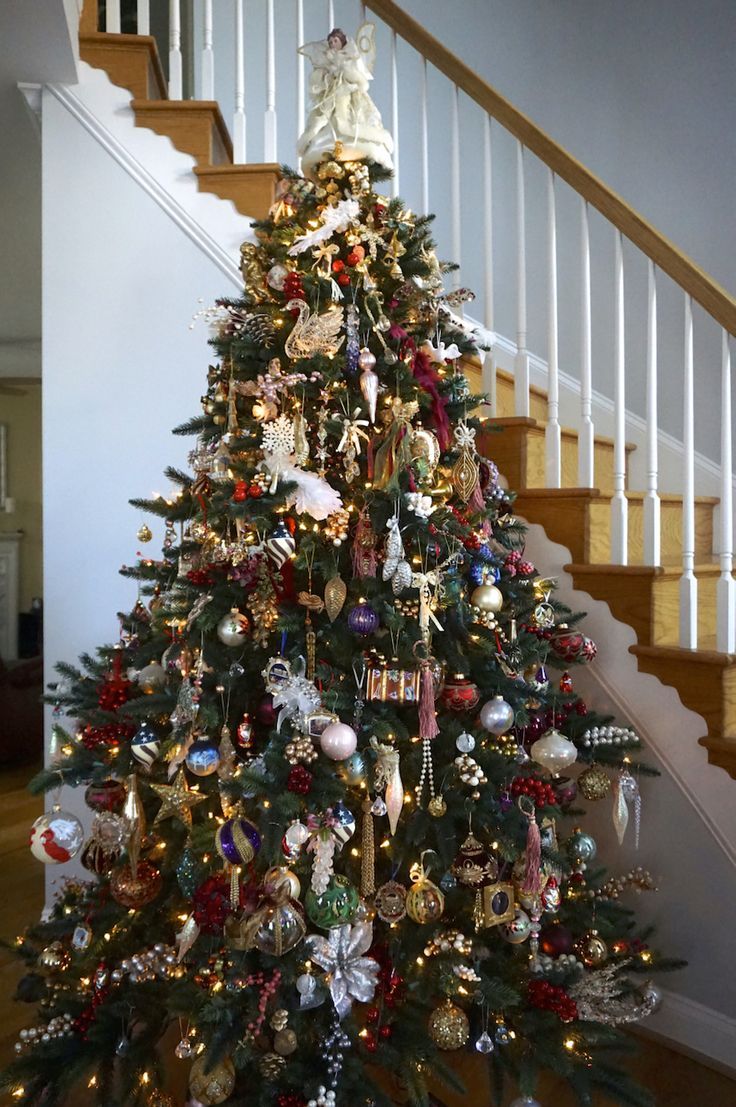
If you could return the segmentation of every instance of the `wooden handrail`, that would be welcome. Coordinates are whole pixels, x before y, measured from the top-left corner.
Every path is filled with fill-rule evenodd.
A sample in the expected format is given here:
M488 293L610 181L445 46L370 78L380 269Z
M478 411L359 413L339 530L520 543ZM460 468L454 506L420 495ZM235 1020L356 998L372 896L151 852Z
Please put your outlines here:
M583 165L444 46L421 25L391 0L366 0L366 6L506 129L618 229L732 335L736 335L736 299L598 177Z

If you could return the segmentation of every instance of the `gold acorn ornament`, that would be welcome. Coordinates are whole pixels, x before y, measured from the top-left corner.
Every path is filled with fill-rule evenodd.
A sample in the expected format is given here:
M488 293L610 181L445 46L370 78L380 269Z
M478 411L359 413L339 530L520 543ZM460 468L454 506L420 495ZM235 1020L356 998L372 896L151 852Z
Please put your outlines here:
M612 787L610 778L603 768L594 764L585 769L580 775L577 782L578 790L585 799L591 802L602 800L610 793Z
M427 851L423 851L419 864L413 867L411 874L412 885L407 894L405 907L407 915L417 924L422 925L431 922L436 922L443 914L445 905L444 896L439 887L430 880L424 866L424 857Z
M469 1040L470 1028L468 1017L462 1009L453 1003L448 997L441 1006L432 1013L429 1019L428 1028L430 1036L435 1044L442 1050L449 1051L460 1049Z
M205 1107L212 1107L227 1101L235 1087L235 1068L232 1060L228 1056L209 1067L207 1053L202 1053L194 1062L190 1073L189 1086L192 1097Z
M345 603L347 595L347 585L338 572L326 582L324 596L325 610L331 623L338 617Z

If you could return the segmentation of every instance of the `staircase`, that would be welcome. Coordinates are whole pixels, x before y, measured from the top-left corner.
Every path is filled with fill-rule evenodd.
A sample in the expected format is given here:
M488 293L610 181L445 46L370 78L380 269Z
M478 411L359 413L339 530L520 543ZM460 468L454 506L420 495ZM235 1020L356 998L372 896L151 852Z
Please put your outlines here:
M702 742L710 761L736 777L736 667L732 563L731 452L729 334L736 330L736 302L600 182L448 52L390 0L365 4L392 30L392 64L395 68L397 35L410 42L425 60L424 121L426 128L426 69L428 61L467 95L488 112L483 138L486 160L485 238L491 243L490 119L500 122L518 141L519 314L514 375L499 368L494 349L492 260L487 258L483 329L492 351L465 370L494 399L479 446L497 463L509 487L516 489L518 515L543 527L549 538L570 549L569 572L576 588L606 602L615 618L633 627L638 643L630 648L641 669L676 689L682 702L704 719ZM86 0L80 26L80 57L91 66L104 69L114 84L130 91L137 125L168 137L175 148L193 157L198 189L232 202L241 214L262 218L273 201L278 164L234 162L229 132L216 101L169 98L156 43L152 36L100 32L96 0ZM555 184L564 179L582 197L583 284L580 430L559 425L558 324ZM683 495L659 491L657 480L657 327L656 274L668 274L685 294L685 426ZM719 534L715 514L720 497L695 494L693 472L692 301L702 304L723 333L722 496ZM594 434L591 418L591 344L589 206L597 208L616 228L615 321L616 325L614 438ZM624 234L647 255L649 270L646 364L647 388L647 491L630 488L629 469L635 446L626 440L622 238ZM549 255L549 317L548 380L545 388L531 385L526 336L526 296L524 151L532 151L548 168ZM452 218L453 257L460 258L459 220ZM175 71L181 61L175 33L169 62ZM459 159L458 116L452 116L453 148ZM460 209L459 172L453 176L453 203ZM391 111L398 126L398 103L394 87ZM304 73L299 65L302 109ZM429 194L426 174L421 191ZM273 51L273 26L267 48Z

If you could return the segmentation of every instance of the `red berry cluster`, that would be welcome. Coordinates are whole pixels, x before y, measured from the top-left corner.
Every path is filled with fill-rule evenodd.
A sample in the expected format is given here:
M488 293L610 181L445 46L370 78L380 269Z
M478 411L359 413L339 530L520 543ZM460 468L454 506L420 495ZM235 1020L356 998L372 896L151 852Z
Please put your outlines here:
M300 795L305 795L310 792L313 779L313 776L305 766L301 764L296 764L291 769L287 781L287 789L293 793Z
M511 794L515 797L525 795L531 798L537 807L556 805L557 800L552 786L538 778L530 776L531 777L515 777L511 784Z
M194 585L202 587L212 585L215 579L211 571L206 568L200 568L187 571L187 580Z
M387 1041L392 1037L393 1031L393 1027L389 1024L378 1025L380 1017L380 1012L378 1007L369 1007L366 1013L366 1020L367 1026L365 1032L361 1034L361 1041L364 1047L370 1052L375 1052L380 1041Z
M88 724L81 733L81 743L87 750L94 750L101 746L115 747L130 740L135 732L135 727L130 724L119 722L113 722L97 727Z
M128 700L130 693L130 682L123 678L109 675L98 688L98 702L101 709L114 712Z
M307 1100L300 1094L296 1093L281 1093L276 1100L277 1107L306 1107Z
M568 1023L578 1019L578 1011L576 1003L561 986L555 985L545 980L532 980L528 986L528 999L531 1006L543 1010L549 1011L557 1015L562 1022Z
M257 483L249 483L244 480L238 480L235 485L232 497L233 502L243 502L249 498L257 499L263 495L263 491Z
M287 302L292 299L306 299L305 293L303 288L301 275L295 271L290 271L284 279L283 291L286 298Z

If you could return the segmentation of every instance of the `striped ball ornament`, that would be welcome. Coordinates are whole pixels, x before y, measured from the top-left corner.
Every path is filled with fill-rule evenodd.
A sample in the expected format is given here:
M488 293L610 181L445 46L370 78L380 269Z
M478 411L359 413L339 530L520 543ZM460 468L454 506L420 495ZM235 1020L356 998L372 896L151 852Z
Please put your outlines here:
M131 740L131 755L146 771L150 770L160 751L160 742L154 726L144 722L140 726Z
M280 521L265 542L265 551L268 558L277 570L295 553L296 545L295 540L284 522Z
M216 849L222 860L231 865L246 865L253 861L261 846L261 837L255 825L245 818L235 817L226 820L217 830L215 840Z

